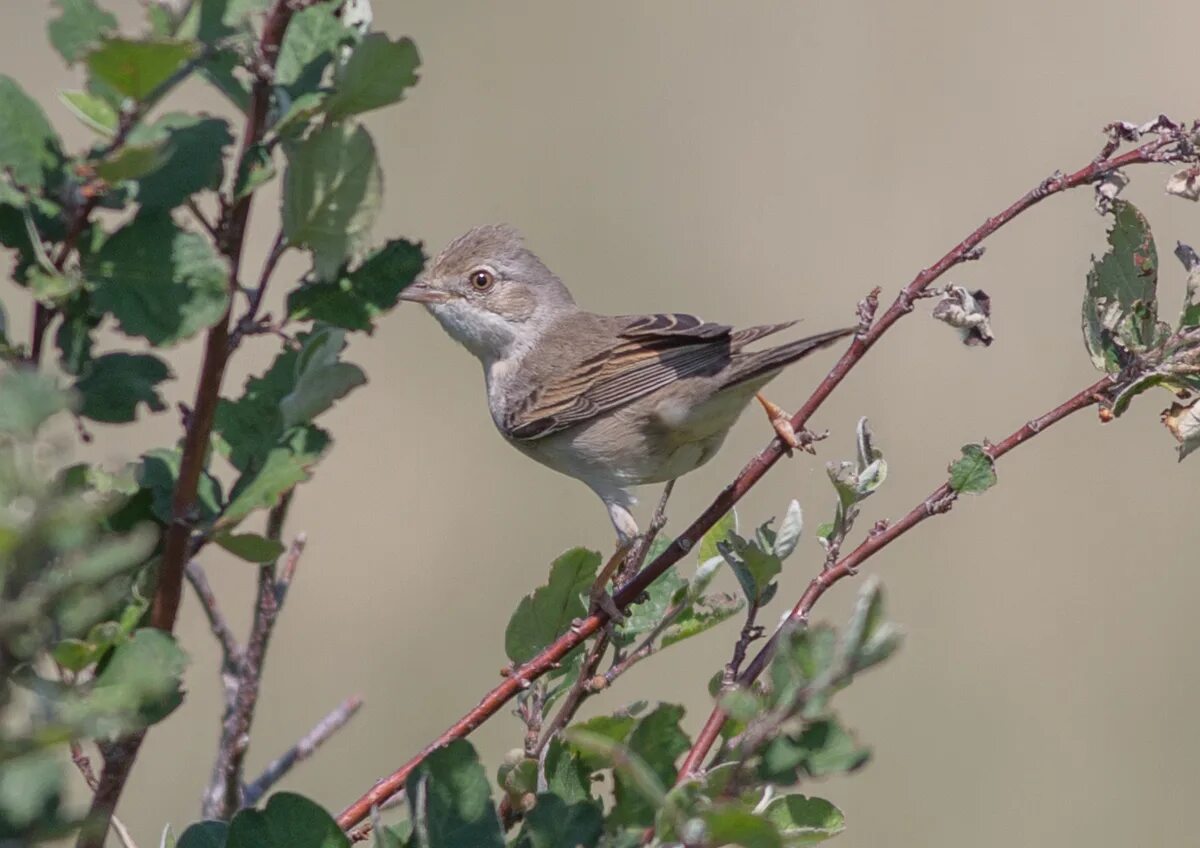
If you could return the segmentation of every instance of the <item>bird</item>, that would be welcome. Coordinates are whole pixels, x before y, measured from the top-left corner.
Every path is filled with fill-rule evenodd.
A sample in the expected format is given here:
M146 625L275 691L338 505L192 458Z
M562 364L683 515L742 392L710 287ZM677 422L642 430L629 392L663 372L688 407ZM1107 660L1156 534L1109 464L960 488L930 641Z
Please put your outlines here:
M761 388L790 364L855 332L854 328L837 329L760 350L746 350L751 343L791 327L796 321L760 325L738 330L685 313L606 315L582 310L564 283L528 248L518 230L502 223L476 227L450 242L398 296L403 300L423 305L451 337L476 357L483 367L489 409L495 426L507 442L535 461L583 482L603 501L617 536L618 550L628 549L639 536L631 487L670 482L710 461L749 402L758 395L779 435L792 446L799 446L783 412L760 395Z

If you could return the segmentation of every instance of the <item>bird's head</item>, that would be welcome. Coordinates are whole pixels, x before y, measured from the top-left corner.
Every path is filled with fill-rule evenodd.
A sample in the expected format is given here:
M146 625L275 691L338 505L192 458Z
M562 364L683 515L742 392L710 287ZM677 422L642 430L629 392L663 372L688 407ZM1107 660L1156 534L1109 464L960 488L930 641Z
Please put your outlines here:
M420 276L399 295L401 299L423 304L449 334L486 364L512 356L531 343L558 317L577 308L570 293L559 279L525 246L518 232L506 224L476 227L453 241L434 259Z

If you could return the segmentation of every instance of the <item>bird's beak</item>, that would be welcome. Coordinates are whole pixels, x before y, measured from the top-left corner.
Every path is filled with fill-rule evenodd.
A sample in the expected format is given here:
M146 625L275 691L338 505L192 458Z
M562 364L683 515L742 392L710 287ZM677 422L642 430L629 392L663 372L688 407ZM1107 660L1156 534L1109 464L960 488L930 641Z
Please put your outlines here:
M424 304L437 304L444 303L449 299L448 295L431 287L427 282L418 279L401 291L399 299Z

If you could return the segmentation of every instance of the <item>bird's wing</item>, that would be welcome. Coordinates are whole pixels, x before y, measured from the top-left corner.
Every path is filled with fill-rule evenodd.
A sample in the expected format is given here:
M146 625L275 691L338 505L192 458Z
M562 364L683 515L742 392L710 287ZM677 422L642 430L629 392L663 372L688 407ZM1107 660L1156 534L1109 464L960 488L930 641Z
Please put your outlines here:
M571 367L557 367L552 375L544 375L536 388L510 406L504 417L502 429L513 440L533 440L552 434L635 400L680 379L700 374L715 374L728 365L731 353L731 327L704 322L692 315L676 313L617 317L613 342Z

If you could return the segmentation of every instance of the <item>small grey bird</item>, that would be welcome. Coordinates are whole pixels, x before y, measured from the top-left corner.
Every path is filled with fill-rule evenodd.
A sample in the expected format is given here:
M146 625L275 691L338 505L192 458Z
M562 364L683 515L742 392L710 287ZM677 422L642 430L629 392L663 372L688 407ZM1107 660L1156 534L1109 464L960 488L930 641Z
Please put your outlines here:
M787 365L855 331L839 329L764 350L745 351L746 344L794 325L794 321L736 330L683 313L613 316L582 311L564 284L523 243L519 233L504 224L474 228L448 245L399 297L425 305L447 332L480 360L484 370L490 411L496 427L511 445L544 465L586 483L605 503L623 549L638 535L629 487L673 480L710 460L750 400ZM782 438L791 432L776 406L773 420ZM770 415L774 406L759 396Z

